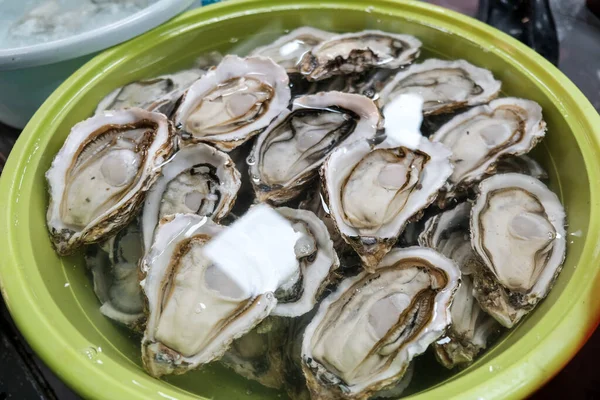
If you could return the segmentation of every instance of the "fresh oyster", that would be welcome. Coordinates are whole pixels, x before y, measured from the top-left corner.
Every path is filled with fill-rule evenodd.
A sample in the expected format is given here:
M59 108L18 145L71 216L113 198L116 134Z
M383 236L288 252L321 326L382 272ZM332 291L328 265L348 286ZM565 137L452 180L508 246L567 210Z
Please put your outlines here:
M481 267L473 275L474 295L483 309L507 328L511 328L546 296L562 267L566 249L565 226L565 211L558 197L541 182L533 177L514 173L494 175L479 184L479 195L473 206L471 214L471 245L481 260Z
M375 67L393 69L410 64L419 54L422 43L414 37L409 35L393 34L375 30L367 30L359 32L337 35L332 37L316 46L309 52L305 54L300 63L300 71L308 80L317 81L336 75L355 73L360 73Z
M143 255L141 233L137 219L100 245L93 245L86 248L85 262L92 275L93 279L94 291L101 303L100 312L107 317L136 330L140 329L144 319L142 295L138 277L138 263Z
M394 245L408 222L434 201L440 189L453 170L449 162L450 152L442 144L430 142L423 138L415 151L387 139L378 145L374 145L371 141L361 140L334 151L321 168L321 179L323 186L323 193L332 217L343 238L354 248L361 258L366 269L372 272L383 257Z
M106 110L119 110L128 108L137 107L151 111L160 112L168 116L172 112L176 102L183 93L191 84L202 76L205 72L200 69L189 69L170 74L144 80L133 82L116 89L101 100L96 109L96 115Z
M287 107L290 99L289 79L284 69L266 57L255 57L241 58L230 55L224 57L220 64L198 80L184 94L173 118L184 142L197 141L210 143L225 151L230 151L266 128L271 121Z
M103 113L76 124L72 129L63 146L54 159L46 177L49 186L50 200L47 215L47 225L54 245L59 254L66 255L81 245L100 241L112 235L131 221L138 207L143 201L146 192L157 178L163 164L173 152L174 142L174 133L171 125L164 115L135 108L126 110Z
M427 220L424 230L419 237L419 244L436 250L456 262L462 273L462 283L456 293L450 310L452 322L444 337L434 344L434 350L437 358L446 368L463 367L469 365L481 351L485 349L489 338L499 330L499 324L490 316L483 311L473 296L473 286L471 274L478 268L478 259L471 247L469 231L469 225L471 206L467 201L460 204L453 209L437 215Z
M441 204L458 195L483 178L485 174L493 171L494 165L501 157L508 155L519 155L529 152L545 135L546 125L542 117L542 109L537 103L527 100L512 98L502 98L493 101L486 105L477 107L455 117L437 131L430 139L444 144L452 150L451 162L454 166L454 170L444 188L445 195L440 199Z
M299 264L297 273L287 282L278 288L275 293L278 303L271 315L297 317L308 312L314 307L326 286L330 283L331 276L339 266L339 261L326 227L322 221L311 211L280 207L275 210L291 222L295 231L303 234L296 244L295 251Z
M297 196L318 174L317 169L336 146L363 138L372 138L381 124L381 116L375 104L369 99L363 96L336 92L325 92L319 94L295 98L291 110L282 112L278 118L258 137L248 159L249 173L259 201L268 201L280 204Z
M162 220L156 231L153 245L142 261L142 272L146 275L141 283L148 307L148 316L146 329L142 343L142 356L144 367L154 377L172 373L180 374L221 357L233 341L252 329L270 313L277 301L271 292L262 292L260 287L254 287L255 291L247 292L204 255L204 245L224 229L207 218L191 214L177 214Z
M170 161L163 167L161 175L149 191L144 204L142 222L145 249L149 249L152 241L154 232L159 220L168 215L179 213L189 213L209 217L217 223L227 215L233 206L241 183L241 176L230 157L225 153L203 143L197 143L185 147L178 151Z
M304 54L310 51L313 47L335 35L335 34L310 27L300 27L281 37L269 45L257 48L250 53L251 56L262 56L269 57L278 64L285 68L288 73L295 73L299 72L298 65Z
M401 94L412 93L418 94L424 98L424 106L423 111L424 115L438 114L451 112L459 108L487 103L498 95L502 83L495 79L490 71L476 67L464 60L448 61L433 59L428 59L422 63L414 65L398 73L393 80L384 87L380 94L379 105L384 106Z
M450 321L449 305L460 282L460 272L453 262L432 249L417 247L395 249L386 255L374 274L364 272L355 277L344 280L336 290L322 302L316 315L306 329L302 345L302 366L313 398L366 399L379 390L392 386L405 374L410 363L414 357L421 354L443 334Z

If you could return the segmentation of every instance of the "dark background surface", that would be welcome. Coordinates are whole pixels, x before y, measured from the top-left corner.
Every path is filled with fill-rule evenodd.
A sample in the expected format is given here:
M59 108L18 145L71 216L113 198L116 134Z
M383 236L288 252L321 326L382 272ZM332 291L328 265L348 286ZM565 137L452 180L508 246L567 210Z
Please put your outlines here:
M560 47L558 55L558 66L587 96L596 109L600 111L600 19L593 15L585 6L585 0L550 0ZM14 325L0 297L0 400L15 399L59 399L72 400L80 398L68 389L33 353ZM555 377L531 398L536 400L547 399L600 399L600 371L598 367L600 358L600 330L597 330L573 360ZM0 172L12 147L20 132L0 124ZM430 2L459 11L472 16L476 16L479 8L479 0L439 0ZM486 3L521 3L518 1L498 0ZM506 29L508 33L518 36L517 32ZM525 19L522 23L526 28L530 22ZM500 24L496 18L493 24ZM553 34L548 31L548 38Z

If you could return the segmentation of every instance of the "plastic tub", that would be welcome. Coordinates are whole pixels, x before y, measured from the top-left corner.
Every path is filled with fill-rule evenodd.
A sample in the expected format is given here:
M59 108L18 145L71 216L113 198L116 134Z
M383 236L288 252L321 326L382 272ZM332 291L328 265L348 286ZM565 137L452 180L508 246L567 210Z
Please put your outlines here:
M159 0L142 10L125 18L101 27L59 40L24 47L8 49L0 48L0 122L22 129L40 105L65 79L100 51L130 39L159 25L187 9L193 4L195 0Z
M52 249L45 227L47 197L44 174L72 126L92 113L98 101L113 89L130 81L189 66L195 57L207 51L248 48L243 39L266 43L289 29L306 24L339 32L373 28L415 34L424 42L426 55L465 59L487 68L504 82L504 93L533 99L542 105L549 133L534 155L550 173L551 186L566 205L569 219L568 254L563 270L548 298L514 329L504 336L471 367L453 375L421 356L416 371L412 399L499 399L524 398L547 381L571 359L597 326L600 308L600 254L597 250L600 220L600 194L596 183L600 180L600 118L590 103L564 75L530 49L497 30L462 15L419 2L373 1L249 0L223 3L189 12L148 33L97 56L61 85L37 112L17 142L0 181L0 225L0 273L2 293L17 324L30 344L58 375L83 396L98 399L195 399L199 398L234 399L279 399L278 392L261 387L217 365L184 375L169 377L163 381L150 378L141 367L139 341L101 315L80 255L60 259Z

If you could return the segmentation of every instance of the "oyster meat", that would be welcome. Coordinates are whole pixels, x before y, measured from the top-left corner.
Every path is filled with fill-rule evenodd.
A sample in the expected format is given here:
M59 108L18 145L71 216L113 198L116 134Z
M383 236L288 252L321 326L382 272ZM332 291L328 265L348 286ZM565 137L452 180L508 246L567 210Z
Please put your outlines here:
M99 114L75 125L46 173L46 177L49 187L50 201L47 213L47 225L54 245L59 254L66 255L81 245L102 241L124 227L132 220L146 193L158 176L162 165L172 154L174 146L174 133L171 125L164 115L135 108Z
M173 118L184 142L207 142L225 151L229 151L243 143L266 128L274 118L287 108L291 97L288 77L284 69L266 57L255 57L241 58L229 55L224 57L220 64L199 79L185 92Z
M473 286L471 274L477 270L479 261L471 247L469 231L469 226L471 207L470 203L464 202L452 209L436 215L426 221L424 230L419 236L419 244L436 250L456 262L462 274L462 283L456 293L450 309L452 323L446 332L445 336L434 344L434 352L439 362L447 368L462 367L468 366L482 350L486 349L489 338L500 330L500 325L490 316L483 311L473 296Z
M366 399L379 390L390 388L402 378L414 357L421 354L443 334L450 322L449 306L460 281L460 272L452 261L431 249L419 247L395 249L386 255L374 273L363 272L355 277L344 280L335 291L322 302L316 315L306 329L302 345L302 366L312 398Z
M291 110L283 112L257 139L248 160L250 176L259 202L269 201L278 204L294 199L317 175L319 167L330 153L338 146L363 138L372 138L380 127L382 121L380 113L373 101L363 96L336 92L326 92L294 99Z
M207 218L192 214L177 214L162 220L157 229L152 247L142 261L141 268L145 276L141 283L148 307L147 325L142 342L142 358L145 369L155 378L167 374L180 374L221 357L233 341L249 331L269 315L277 301L271 292L262 292L260 286L249 292L241 287L204 255L203 246L224 229Z
M565 225L565 211L558 197L541 182L533 177L514 173L494 175L479 184L479 195L473 206L471 216L471 245L481 260L481 267L473 275L474 295L483 309L505 327L511 328L546 296L562 267L566 250Z
M419 54L422 42L410 35L395 34L374 30L366 30L360 32L337 35L332 37L316 46L309 52L305 54L299 65L301 73L309 80L313 81L322 80L332 76L363 72L374 67L392 69L410 64Z
M463 60L449 61L434 59L428 59L422 63L414 65L398 73L391 82L384 87L380 94L379 105L384 106L401 94L414 93L423 97L424 101L423 114L427 115L447 113L460 108L487 103L499 94L501 82L495 79L490 71L475 66Z
M162 169L161 175L149 191L144 204L142 222L145 248L149 249L152 241L154 232L159 220L166 216L181 213L189 213L208 217L218 223L227 216L234 203L241 184L241 176L230 157L225 153L203 143L189 144L177 152Z
M444 196L440 198L441 205L458 195L480 180L487 174L493 171L494 166L501 157L508 155L520 155L528 152L545 136L546 124L542 117L542 109L537 103L527 100L512 98L503 98L492 101L488 104L477 107L455 117L437 131L430 139L445 144L452 152L451 161L454 166L454 171L448 180L444 189Z

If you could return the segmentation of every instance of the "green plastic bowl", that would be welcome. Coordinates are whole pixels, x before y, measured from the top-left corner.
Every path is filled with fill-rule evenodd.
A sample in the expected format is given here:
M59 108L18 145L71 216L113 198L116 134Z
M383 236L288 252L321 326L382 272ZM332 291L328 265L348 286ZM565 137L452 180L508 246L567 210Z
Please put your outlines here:
M18 326L36 352L68 385L85 397L108 399L191 399L195 398L244 399L277 399L279 394L246 380L218 366L161 381L146 375L141 367L139 341L101 315L80 255L60 259L51 247L45 224L45 212L48 201L44 174L74 124L90 116L99 100L113 89L128 82L189 66L194 58L206 51L238 49L270 41L287 30L306 24L338 32L375 29L414 34L425 43L425 56L460 58L489 69L502 81L505 94L533 99L542 105L548 126L547 138L534 154L550 172L551 185L566 205L569 223L568 257L553 290L529 317L502 338L473 366L455 375L441 374L432 363L431 370L418 369L416 375L429 375L425 388L410 397L416 399L492 399L525 397L545 383L565 365L582 346L597 325L600 310L599 243L600 117L579 90L560 72L533 51L499 31L457 13L418 2L372 1L246 0L225 3L189 12L150 32L99 55L71 76L42 106L24 130L8 160L0 184L0 272L2 294ZM245 45L243 38L251 38L252 45Z

